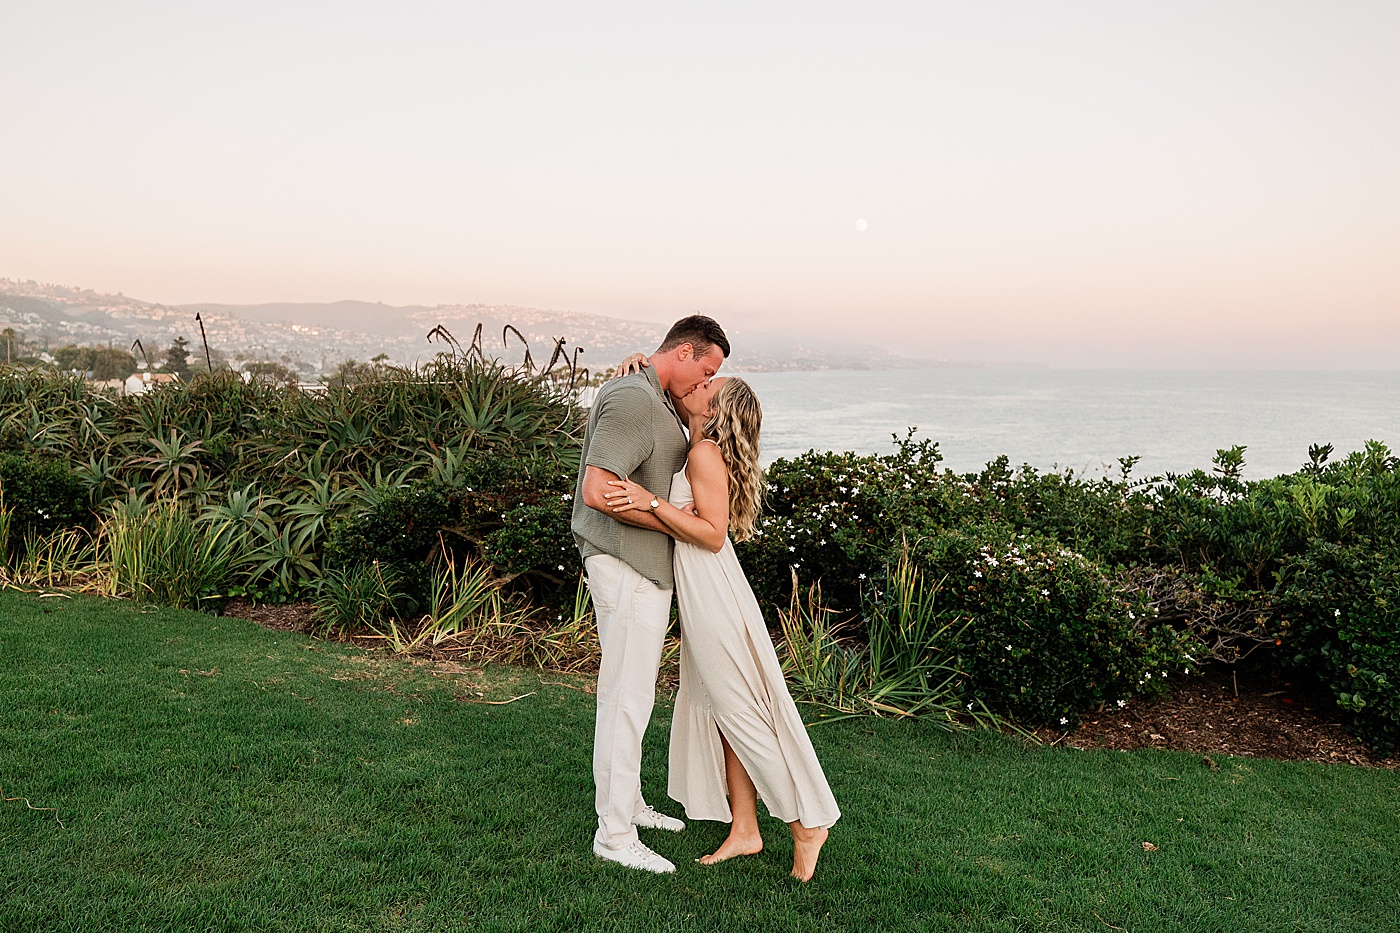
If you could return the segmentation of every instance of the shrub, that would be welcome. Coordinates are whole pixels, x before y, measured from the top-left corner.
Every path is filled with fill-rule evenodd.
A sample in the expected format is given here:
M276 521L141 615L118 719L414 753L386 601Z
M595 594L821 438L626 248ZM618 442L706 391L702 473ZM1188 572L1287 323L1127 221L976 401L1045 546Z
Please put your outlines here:
M1277 608L1286 626L1285 642L1292 665L1312 674L1330 691L1348 717L1351 728L1377 753L1386 757L1400 748L1400 559L1393 550L1317 541L1303 554L1288 560L1282 572L1286 582L1280 589Z
M768 468L765 508L754 537L736 547L758 600L770 614L787 608L793 572L804 580L820 583L827 605L843 617L859 612L864 582L895 556L904 530L947 521L953 511L947 500L962 497L961 483L950 474L938 475L938 445L904 438L892 455L876 456L811 451L795 459L780 459Z
M48 535L60 529L78 526L88 527L92 517L85 488L61 460L35 454L0 454L0 503L9 513L9 540L13 546L27 537Z
M1007 527L994 525L947 532L918 543L917 555L931 577L942 578L940 613L968 620L958 640L958 667L967 675L971 695L994 711L1028 724L1077 721L1083 711L1139 693L1153 695L1164 689L1167 670L1181 669L1186 659L1184 642L1171 628L1153 621L1146 601L1120 586L1099 565L1050 538L1015 533Z
M418 485L390 491L361 513L333 525L326 548L327 564L334 569L343 570L376 563L394 577L401 593L415 605L424 605L428 595L430 571L427 561L432 553L443 546L444 537L458 526L462 514L464 490L439 482L430 481Z
M574 600L573 583L582 571L582 562L571 531L572 495L542 498L533 504L517 506L503 514L500 528L484 537L482 554L507 580L529 575L535 578L537 598L554 607L563 607Z

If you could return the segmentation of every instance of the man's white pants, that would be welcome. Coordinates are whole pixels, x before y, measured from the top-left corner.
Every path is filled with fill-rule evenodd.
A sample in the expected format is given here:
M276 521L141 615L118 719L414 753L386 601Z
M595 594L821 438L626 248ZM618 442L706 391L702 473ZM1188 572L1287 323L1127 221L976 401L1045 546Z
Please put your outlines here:
M609 555L594 555L585 559L587 581L594 608L602 654L597 690L597 711L593 765L598 826L596 841L612 848L625 846L638 839L633 817L646 805L642 797L640 777L642 737L652 715L659 664L669 620L672 589L659 587L623 561Z

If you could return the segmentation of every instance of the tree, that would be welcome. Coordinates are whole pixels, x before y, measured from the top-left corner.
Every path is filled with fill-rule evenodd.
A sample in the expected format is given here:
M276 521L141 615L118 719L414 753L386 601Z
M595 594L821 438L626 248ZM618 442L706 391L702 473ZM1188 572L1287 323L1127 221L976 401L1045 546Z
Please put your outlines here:
M165 353L165 363L162 368L164 372L171 373L186 381L190 375L188 343L183 336L177 336Z
M371 364L360 362L354 359L348 359L341 362L326 383L332 387L338 387L358 384L372 378L376 368Z
M23 337L11 327L5 327L0 333L0 341L3 345L4 362L11 363L18 357L22 356L23 342Z
M69 345L57 349L53 351L56 364L61 371L86 373L93 368L95 351L91 348Z
M131 353L117 348L99 347L92 351L92 362L90 368L95 380L125 379L136 371L136 359Z
M251 362L244 365L243 369L252 376L253 381L261 383L295 387L300 382L299 375L281 363L266 361L268 362Z

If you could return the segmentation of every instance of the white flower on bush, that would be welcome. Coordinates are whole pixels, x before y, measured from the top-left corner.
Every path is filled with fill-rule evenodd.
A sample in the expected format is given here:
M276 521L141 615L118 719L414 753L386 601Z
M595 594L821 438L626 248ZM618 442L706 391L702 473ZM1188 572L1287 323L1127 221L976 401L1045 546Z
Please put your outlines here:
M1336 618L1340 618L1341 614L1341 613L1340 609L1334 609L1334 617Z
M1059 721L1061 726L1067 725L1068 721L1067 717L1061 717Z
M866 573L862 573L858 575L858 579L864 581L867 577Z
M1043 597L1049 597L1050 593L1048 589L1043 588L1040 592Z
M1120 709L1126 707L1127 703L1127 699L1120 699L1116 701L1117 705Z

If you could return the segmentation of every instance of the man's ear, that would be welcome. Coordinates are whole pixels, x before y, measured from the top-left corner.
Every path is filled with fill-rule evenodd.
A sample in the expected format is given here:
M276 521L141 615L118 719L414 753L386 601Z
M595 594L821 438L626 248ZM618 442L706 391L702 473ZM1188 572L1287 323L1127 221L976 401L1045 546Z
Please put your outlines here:
M678 361L683 362L689 361L694 355L694 348L692 344L688 343L682 343L677 349L677 355Z

